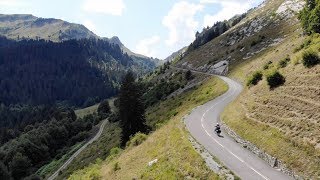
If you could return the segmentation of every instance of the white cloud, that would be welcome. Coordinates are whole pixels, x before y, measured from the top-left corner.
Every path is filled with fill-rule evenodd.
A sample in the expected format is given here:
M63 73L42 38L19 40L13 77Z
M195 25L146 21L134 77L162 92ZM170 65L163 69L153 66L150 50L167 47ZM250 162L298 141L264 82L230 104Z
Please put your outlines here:
M87 19L88 20L84 20L83 23L84 27L85 26L91 31L96 33L96 29L97 31L95 24L91 21Z
M88 12L99 13L112 15L117 16L121 16L125 8L125 2L124 4L123 0L85 0L84 4L83 5L83 10L87 11Z
M157 53L154 48L151 47L153 46L160 42L160 37L155 35L149 38L144 39L139 42L136 47L136 51L137 53L151 57L157 57Z
M171 47L176 46L180 46L181 47L191 42L194 38L196 29L198 28L199 22L195 20L195 14L203 9L203 6L200 4L195 4L184 1L180 1L182 2L175 3L171 10L168 12L167 16L165 16L162 22L163 25L169 29L169 36L167 40L166 39L166 44L170 46Z
M0 6L14 7L21 6L25 5L25 3L20 1L20 2L16 0L0 0Z
M227 20L233 17L234 15L239 14L245 13L248 10L255 4L255 0L226 0L222 1L218 0L201 0L200 3L203 4L218 4L222 6L221 10L214 14L213 15L207 14L204 16L204 20L203 25L204 27L208 26L212 26L215 22L220 21Z

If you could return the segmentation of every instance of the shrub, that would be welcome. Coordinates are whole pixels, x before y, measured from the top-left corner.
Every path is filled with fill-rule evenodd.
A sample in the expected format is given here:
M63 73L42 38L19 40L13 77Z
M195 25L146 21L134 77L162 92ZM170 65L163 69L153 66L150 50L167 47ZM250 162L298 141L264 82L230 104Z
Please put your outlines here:
M119 163L117 161L115 164L114 162L113 169L115 171L120 170L121 169Z
M250 46L252 47L262 42L266 37L263 35L259 35L259 37L251 42Z
M114 159L120 155L123 150L122 149L118 147L115 147L111 149L107 158L107 161L110 161Z
M269 68L272 63L272 61L270 61L266 63L263 68L265 70L269 69Z
M252 47L258 44L259 42L257 40L253 40L250 45Z
M283 68L287 66L287 65L290 60L290 59L291 58L287 57L284 59L280 60L278 66L279 68Z
M316 52L312 51L305 51L302 56L302 61L304 66L309 68L314 66L320 63L320 59Z
M122 150L122 149L118 147L115 147L111 149L109 155L110 156L118 155Z
M185 79L188 81L192 79L193 77L192 73L189 69L185 74Z
M127 145L126 143L127 147L132 146L137 146L141 144L147 139L147 135L139 132L137 133L132 137L130 139L127 143Z
M272 89L284 84L285 82L285 77L282 75L277 71L275 71L271 72L271 73L267 75L267 81L270 88Z
M248 79L247 82L247 86L257 85L258 83L258 82L262 80L262 73L260 71L256 71L258 72L254 72Z

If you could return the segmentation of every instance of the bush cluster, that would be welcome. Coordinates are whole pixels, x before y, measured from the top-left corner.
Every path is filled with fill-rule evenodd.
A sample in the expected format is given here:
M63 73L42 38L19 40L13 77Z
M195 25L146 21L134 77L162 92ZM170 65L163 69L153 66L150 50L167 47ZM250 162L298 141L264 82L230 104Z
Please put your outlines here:
M283 68L287 66L287 65L290 60L290 58L288 57L285 58L279 61L279 65L278 63L279 68Z
M285 77L277 71L274 71L270 73L266 76L269 87L272 89L284 84L285 82Z
M312 51L305 51L302 56L302 62L304 66L309 68L314 66L320 63L320 59L316 52Z
M254 72L248 79L247 82L247 86L257 85L259 81L261 81L263 76L261 72L259 71Z

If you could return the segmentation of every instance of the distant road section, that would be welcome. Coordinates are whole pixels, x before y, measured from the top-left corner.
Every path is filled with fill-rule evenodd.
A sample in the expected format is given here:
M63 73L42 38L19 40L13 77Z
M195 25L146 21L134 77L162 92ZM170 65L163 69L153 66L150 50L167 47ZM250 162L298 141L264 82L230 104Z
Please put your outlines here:
M60 171L64 170L73 160L75 158L89 145L93 143L95 141L101 136L105 126L108 121L108 119L104 119L106 120L103 120L100 126L98 133L89 141L84 145L69 158L57 171L48 178L48 180L53 180L58 176Z

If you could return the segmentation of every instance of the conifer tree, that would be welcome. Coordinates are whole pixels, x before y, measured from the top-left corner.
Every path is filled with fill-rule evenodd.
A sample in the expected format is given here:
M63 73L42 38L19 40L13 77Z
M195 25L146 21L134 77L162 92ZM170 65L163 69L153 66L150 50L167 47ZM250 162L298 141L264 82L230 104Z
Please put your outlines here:
M126 145L124 144L129 140L130 136L131 136L138 132L146 132L147 128L145 124L145 108L142 99L142 94L141 89L139 85L135 80L134 76L132 72L128 72L123 79L120 90L119 99L120 124L122 129L122 145Z

